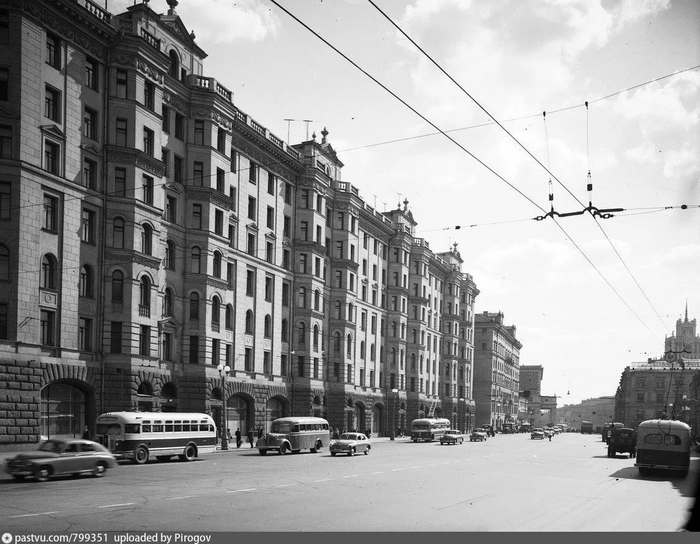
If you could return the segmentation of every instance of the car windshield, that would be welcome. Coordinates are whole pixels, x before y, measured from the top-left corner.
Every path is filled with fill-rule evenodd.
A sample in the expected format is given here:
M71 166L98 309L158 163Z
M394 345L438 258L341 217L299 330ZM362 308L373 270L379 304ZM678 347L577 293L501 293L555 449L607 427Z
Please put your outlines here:
M342 440L354 440L356 439L356 435L348 433L345 433L340 436L341 441Z
M42 443L41 443L38 449L40 451L57 453L62 450L64 443L52 440L48 440Z
M457 430L448 430L444 432L447 434L458 434L461 432Z

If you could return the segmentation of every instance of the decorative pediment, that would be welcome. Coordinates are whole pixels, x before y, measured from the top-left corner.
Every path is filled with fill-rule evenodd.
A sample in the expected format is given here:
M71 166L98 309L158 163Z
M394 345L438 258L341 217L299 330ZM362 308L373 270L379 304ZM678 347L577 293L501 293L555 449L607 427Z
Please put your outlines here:
M171 182L167 182L164 184L164 188L169 191L174 193L181 194L183 193L182 185L179 183Z
M65 133L55 125L43 125L39 127L42 132L49 135L59 139L65 139Z
M176 332L180 330L182 326L182 324L171 316L168 316L158 322L158 326L159 330L170 330Z
M87 151L96 155L101 155L101 150L97 148L98 147L93 144L81 144L81 146L80 146L83 150Z
M246 229L250 231L258 232L259 230L259 229L256 223L251 222L246 225Z
M276 241L277 238L275 234L273 234L275 233L270 231L265 234L265 238L268 240L272 241Z

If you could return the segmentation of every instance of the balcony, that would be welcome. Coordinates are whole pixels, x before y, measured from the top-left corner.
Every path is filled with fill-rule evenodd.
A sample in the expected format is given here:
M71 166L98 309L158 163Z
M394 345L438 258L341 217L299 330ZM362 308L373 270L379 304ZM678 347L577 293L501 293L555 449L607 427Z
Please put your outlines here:
M151 310L150 306L139 304L139 316L141 317L145 317L150 318Z

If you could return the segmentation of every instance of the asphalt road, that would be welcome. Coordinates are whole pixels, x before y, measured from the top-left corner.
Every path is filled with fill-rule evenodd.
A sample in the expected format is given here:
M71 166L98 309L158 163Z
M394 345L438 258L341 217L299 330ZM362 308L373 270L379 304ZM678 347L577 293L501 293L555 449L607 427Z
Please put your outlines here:
M0 482L0 526L5 531L37 530L61 532L80 531L288 531L292 532L341 531L502 531L506 532L675 531L683 524L692 501L700 459L694 455L687 478L662 474L641 477L626 453L610 459L599 436L566 433L545 441L532 440L525 434L499 435L486 441L450 446L433 443L414 443L406 439L375 439L370 455L331 457L328 452L260 456L252 449L210 454L188 464L177 460L136 465L124 461L100 480L89 476L58 478L42 483L31 481L15 482L6 475Z

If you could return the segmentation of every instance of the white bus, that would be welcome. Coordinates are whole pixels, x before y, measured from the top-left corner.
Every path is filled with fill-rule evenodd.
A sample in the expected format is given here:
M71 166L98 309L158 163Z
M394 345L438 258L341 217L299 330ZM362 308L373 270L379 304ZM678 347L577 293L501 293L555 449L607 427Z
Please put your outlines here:
M451 429L451 423L449 419L441 418L420 418L412 421L411 426L411 439L415 442L422 440L428 442L435 440L439 440L446 430Z
M129 459L138 464L146 463L150 456L160 461L165 461L176 455L183 461L191 461L201 454L214 452L217 444L217 435L215 423L209 415L201 413L155 412L111 412L97 416L95 441L103 444L119 459Z
M276 450L280 455L289 452L298 453L303 449L309 449L312 453L316 453L330 444L330 428L326 419L315 417L286 417L277 419L272 422L270 432L258 440L256 445L261 456L272 450Z

